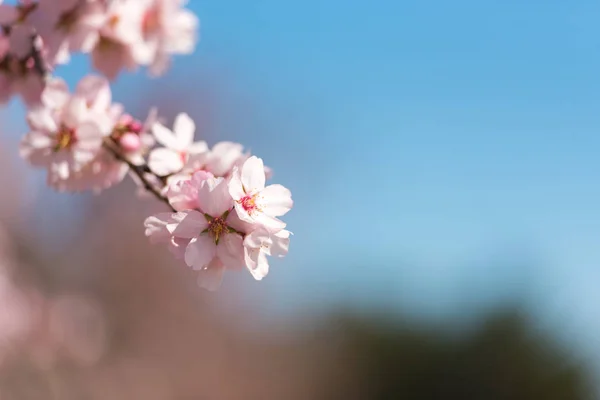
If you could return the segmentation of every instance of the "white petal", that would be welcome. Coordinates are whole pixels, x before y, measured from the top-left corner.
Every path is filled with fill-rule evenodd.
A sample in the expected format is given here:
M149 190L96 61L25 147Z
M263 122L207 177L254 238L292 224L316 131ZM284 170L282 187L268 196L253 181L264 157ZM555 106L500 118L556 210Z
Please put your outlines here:
M30 148L37 149L41 149L49 147L53 145L53 139L49 135L44 132L34 131L30 131L23 139L23 144Z
M45 105L54 109L61 108L66 104L70 97L69 90L67 85L65 81L59 78L55 78L50 80L46 86L42 94L42 101Z
M270 255L278 257L283 257L288 253L290 241L290 232L286 230L282 230L272 236L272 243L270 249Z
M199 141L193 143L186 147L186 151L190 156L193 155L198 155L206 153L209 151L207 144L205 141Z
M92 121L81 124L76 131L77 143L76 145L78 149L82 149L90 151L99 151L102 145L103 137L102 133L99 126Z
M184 258L187 265L196 270L202 270L211 262L216 254L216 247L214 241L207 235L201 235L201 236L190 241L186 249Z
M257 280L261 280L266 277L269 271L269 267L268 260L265 253L259 251L257 259L256 268L249 269L253 277Z
M185 147L180 147L176 137L170 130L160 123L157 122L152 125L152 131L157 141L164 146L170 149L179 151L183 151Z
M286 227L286 223L282 221L275 217L270 216L265 213L259 213L254 219L254 223L261 225L270 231L275 232L283 229Z
M185 148L192 144L194 139L195 125L194 121L185 113L180 113L176 118L174 122L174 126L173 130L177 140L178 148Z
M27 113L27 121L32 128L36 130L51 132L55 132L58 128L57 124L53 116L51 111L47 108L36 108Z
M164 176L178 172L183 168L183 163L180 156L177 152L167 148L159 148L154 150L149 154L148 165L152 171L160 176Z
M289 190L281 185L275 184L274 185L270 185L263 190L261 192L258 199L261 209L265 214L276 217L286 214L293 206L293 201Z
M232 197L235 201L239 200L245 196L246 194L244 191L239 169L236 167L234 167L231 178L228 184L229 188L229 192ZM237 204L236 207L237 210Z
M265 174L263 160L255 156L252 156L245 161L242 168L241 179L245 189L246 193L256 193L260 191L265 188L265 182L266 178Z

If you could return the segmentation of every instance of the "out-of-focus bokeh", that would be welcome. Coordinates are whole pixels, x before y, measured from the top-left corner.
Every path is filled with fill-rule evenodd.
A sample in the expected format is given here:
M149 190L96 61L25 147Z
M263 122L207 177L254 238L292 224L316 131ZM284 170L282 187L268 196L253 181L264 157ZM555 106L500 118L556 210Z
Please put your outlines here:
M198 288L194 272L174 260L165 248L151 246L143 235L143 219L164 207L150 199L138 199L130 181L98 194L58 194L46 188L44 172L32 169L17 157L18 140L26 131L23 107L16 100L0 112L0 395L1 399L291 399L597 399L600 368L600 112L600 4L592 0L554 1L358 1L193 0L190 5L202 21L201 38L194 56L176 58L168 75L153 81L144 74L122 74L113 86L114 98L141 119L153 105L170 121L179 112L188 112L198 124L197 139L240 141L273 168L277 182L291 188L296 206L285 219L294 235L288 257L271 262L271 272L263 282L255 282L249 274L227 274L221 291L209 294ZM58 71L72 86L89 71L88 58L80 57Z

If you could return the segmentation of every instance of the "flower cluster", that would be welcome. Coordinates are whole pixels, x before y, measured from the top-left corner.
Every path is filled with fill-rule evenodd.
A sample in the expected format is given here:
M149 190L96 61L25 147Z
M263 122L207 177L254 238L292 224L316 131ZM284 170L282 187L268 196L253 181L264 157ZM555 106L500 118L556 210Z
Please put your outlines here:
M262 160L252 155L239 167L235 165L227 177L218 177L206 170L199 170L188 180L181 180L169 188L168 198L176 213L163 213L148 218L145 223L147 236L156 243L165 242L175 256L183 259L188 266L200 272L199 281L200 285L210 290L218 288L225 269L247 268L258 281L267 275L269 268L267 256L284 256L288 252L290 232L284 229L286 224L277 218L287 213L293 205L290 191L279 184L265 186L266 176Z
M133 70L144 65L153 76L162 74L168 67L171 55L191 53L195 45L198 21L192 13L184 8L185 0L40 0L36 2L22 0L15 7L0 3L0 104L18 93L28 107L27 120L29 131L21 141L20 153L32 166L47 169L47 183L56 190L75 192L90 190L98 192L121 182L128 174L139 187L138 193L143 197L156 197L172 211L149 217L145 222L146 234L152 242L164 242L175 255L200 274L200 286L216 290L225 269L247 268L256 279L262 279L268 272L267 256L284 256L288 251L290 235L280 218L292 208L291 192L280 185L264 186L271 173L261 160L245 151L241 144L223 141L209 147L205 141L195 141L195 123L186 113L178 114L171 130L159 120L154 110L142 121L127 113L121 104L113 103L110 82L123 69ZM66 82L51 75L54 66L68 62L72 53L89 53L94 67L100 74L86 75L71 92Z

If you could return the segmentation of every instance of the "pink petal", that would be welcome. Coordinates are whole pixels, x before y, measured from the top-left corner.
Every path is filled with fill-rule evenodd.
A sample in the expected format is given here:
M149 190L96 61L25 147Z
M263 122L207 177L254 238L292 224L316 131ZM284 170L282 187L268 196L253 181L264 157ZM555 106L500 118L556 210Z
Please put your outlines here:
M260 206L265 214L276 217L286 214L293 206L293 202L290 191L282 185L275 184L269 186L262 190L259 197L260 201Z
M229 192L227 182L224 178L213 179L206 179L198 191L198 203L202 211L213 217L218 217L233 207L233 200Z
M90 108L94 108L101 111L105 111L110 107L112 99L109 83L105 78L95 75L88 75L81 80L78 84L75 93L75 95L86 99L86 103Z
M256 193L260 191L265 188L265 182L266 178L264 170L264 165L262 160L254 155L246 160L242 167L241 178L246 193Z
M216 254L216 247L212 238L207 235L201 235L201 236L190 241L186 249L184 258L187 265L196 270L202 270L211 262Z
M174 126L173 130L177 140L178 148L182 148L184 149L190 145L191 145L194 139L195 125L194 121L185 113L180 113L176 118L174 122Z
M47 84L42 94L42 102L47 106L55 109L64 107L64 106L68 101L70 97L69 90L67 85L65 81L59 78L55 78L50 80Z
M215 258L208 266L207 268L201 270L198 275L197 281L199 286L205 289L210 291L214 291L218 290L222 282L225 270L224 266L219 260Z
M239 269L245 265L243 240L241 236L234 233L223 235L216 248L217 255L226 268L233 269Z
M87 108L85 100L82 98L76 97L72 97L68 103L67 103L62 115L62 119L65 124L70 127L77 127L80 123L84 121L87 116Z
M186 214L185 216L178 225L173 232L173 236L189 239L195 238L201 235L201 232L208 228L208 223L204 216L198 212L193 210L186 213L181 214Z
M144 221L144 225L146 229L144 234L149 238L150 242L154 244L162 242L166 242L170 240L171 234L166 227L169 222L171 213L161 213L156 215L149 217Z
M172 255L173 254L175 258L180 259L184 259L186 250L190 240L188 239L171 237L169 241L169 245L168 248Z

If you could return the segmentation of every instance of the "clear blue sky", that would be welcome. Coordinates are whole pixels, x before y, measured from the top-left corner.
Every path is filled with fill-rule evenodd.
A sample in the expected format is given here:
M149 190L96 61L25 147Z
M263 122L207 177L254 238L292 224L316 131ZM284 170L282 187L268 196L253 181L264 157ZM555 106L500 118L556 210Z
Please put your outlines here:
M162 84L187 90L191 99L182 111L201 113L193 93L212 87L212 80L219 82L218 113L209 133L211 141L233 139L244 143L276 170L276 181L291 188L297 205L287 219L294 236L290 257L275 263L268 279L250 289L259 300L271 295L278 309L316 310L327 304L375 305L416 314L453 317L501 299L524 298L547 324L586 342L600 359L600 164L600 2L589 0L401 0L296 0L193 0L191 6L202 20L201 41L194 56L178 58ZM148 77L124 75L115 86L116 98L133 105ZM79 61L71 71L72 78L83 72Z

